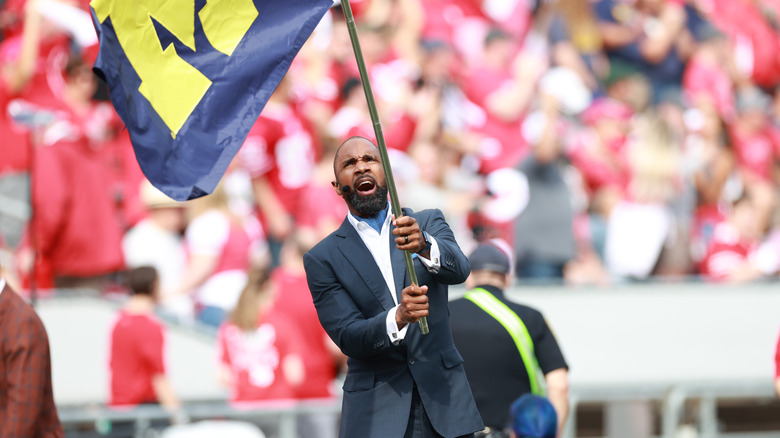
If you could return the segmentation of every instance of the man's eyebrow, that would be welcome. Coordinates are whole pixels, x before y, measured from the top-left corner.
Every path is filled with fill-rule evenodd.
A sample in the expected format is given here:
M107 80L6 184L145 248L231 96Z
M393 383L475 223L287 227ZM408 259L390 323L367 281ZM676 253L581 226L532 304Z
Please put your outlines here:
M342 167L345 167L349 165L354 164L357 160L355 157L351 157L347 159L346 158L343 162L342 160Z

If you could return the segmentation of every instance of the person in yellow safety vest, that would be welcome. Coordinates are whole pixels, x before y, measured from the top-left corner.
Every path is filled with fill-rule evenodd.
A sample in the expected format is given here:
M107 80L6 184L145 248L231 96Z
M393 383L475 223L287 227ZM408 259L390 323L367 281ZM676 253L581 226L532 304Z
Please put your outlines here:
M453 339L464 360L464 366L477 406L486 428L481 435L485 437L509 436L512 420L509 406L523 394L531 394L549 399L557 415L557 431L561 431L568 414L568 366L553 334L541 313L536 309L510 301L504 295L504 290L511 285L513 279L511 252L504 241L494 240L479 245L470 256L471 273L466 282L467 292L465 296L449 303Z

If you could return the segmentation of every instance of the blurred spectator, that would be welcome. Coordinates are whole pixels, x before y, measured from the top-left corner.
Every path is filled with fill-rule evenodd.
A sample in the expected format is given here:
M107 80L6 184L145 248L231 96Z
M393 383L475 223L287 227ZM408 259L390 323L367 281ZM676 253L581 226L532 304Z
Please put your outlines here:
M522 120L533 98L533 92L542 73L546 70L545 53L530 49L519 52L516 44L507 33L494 27L485 37L481 61L472 67L464 82L463 89L469 99L484 111L484 122L475 129L481 136L479 147L479 170L483 175L502 167L513 167L525 157L528 151L528 146L519 136Z
M304 210L300 222L300 232L312 234L314 240L318 241L338 228L347 212L347 208L332 186L333 176L333 158L335 150L331 148L326 151L318 163L311 180L302 194L302 204L308 206Z
M759 0L715 0L701 3L707 6L699 8L705 10L707 18L720 30L728 36L734 46L734 52L736 68L741 77L738 81L739 85L743 86L752 82L762 87L771 88L780 81L780 64L776 55L780 47L780 40L777 34L777 19L779 8L775 2Z
M219 365L218 377L221 383L230 389L229 400L234 407L243 408L262 406L263 402L270 403L290 402L296 398L297 391L306 380L305 367L301 351L302 339L295 322L273 309L274 291L268 270L254 268L250 271L248 281L228 319L220 326L217 336L217 345ZM260 426L269 437L275 436L273 421Z
M415 142L432 142L461 153L478 153L478 135L470 130L482 124L483 110L468 99L461 88L463 62L459 58L453 47L444 40L434 39L425 39L420 41L420 53L419 76L414 84L412 101L416 100L420 103L415 110L419 119L415 135Z
M648 277L656 266L664 246L673 236L674 220L669 203L677 193L679 186L678 176L681 163L679 147L668 125L657 115L646 113L637 119L627 147L630 178L625 188L624 196L611 211L608 219L605 255L605 263L611 274L620 278L644 279Z
M647 109L651 106L652 88L644 72L631 64L620 60L614 60L610 62L609 74L604 80L604 96L613 99L626 105L635 113L641 112Z
M399 195L403 200L404 205L416 211L426 208L438 208L444 213L453 232L460 247L466 251L474 247L475 243L471 231L468 227L467 218L469 211L473 209L478 198L481 194L482 185L480 179L462 171L452 159L453 152L439 145L427 142L417 142L410 151L410 155L415 165L412 179L399 184Z
M736 111L735 100L735 83L738 79L733 54L733 48L726 36L720 32L712 25L708 23L701 27L696 36L697 42L697 47L686 67L683 77L683 94L686 101L694 108L711 107L724 119L729 120L734 117Z
M774 379L774 389L776 394L780 399L780 335L778 335L777 345L775 349L775 355L774 362L775 366Z
M646 74L652 86L653 102L658 103L661 97L668 93L678 93L686 61L694 48L692 36L686 27L687 15L684 5L684 0L638 0L634 2L622 0L598 0L594 7L600 23L601 35L610 61L621 60L631 63Z
M234 307L242 290L246 285L248 269L262 264L262 257L267 248L262 228L253 216L241 217L231 210L223 182L209 195L187 202L187 212L189 219L185 234L185 244L188 256L188 262L180 281L173 291L164 293L168 300L181 295L191 296L196 305L196 317L200 322L217 328Z
M92 288L102 291L116 283L116 275L124 266L121 245L123 230L115 200L105 182L109 177L99 153L90 147L90 143L83 137L77 140L63 139L47 147L35 149L35 170L32 176L33 192L33 218L29 226L27 242L23 242L18 257L22 273L29 277L32 273L34 254L49 266L54 286L61 288ZM51 279L38 277L38 285L51 284Z
M15 12L9 11L9 7L0 7L0 32L6 26L17 24L24 29L22 36L15 39L13 46L7 41L0 40L0 136L3 140L0 144L0 195L9 200L0 204L0 236L4 236L5 243L11 249L15 249L19 243L25 224L24 204L29 203L29 180L27 172L29 168L30 154L29 127L16 123L7 110L10 103L23 92L35 72L38 57L42 18L37 10L37 0L31 0L26 3L25 16L17 17Z
M144 180L139 194L146 209L146 217L125 233L121 242L126 265L130 269L145 266L153 266L158 272L161 292L172 293L174 289L181 281L187 261L186 253L181 237L185 226L185 204L172 200L152 185L148 180ZM193 318L193 308L192 297L185 295L171 296L161 295L158 302L165 311L181 318L189 319Z
M572 127L567 138L566 155L581 177L587 198L589 217L587 222L591 243L594 249L603 259L607 225L607 221L613 208L622 198L630 177L626 139L630 130L630 122L633 112L631 107L613 98L603 97L594 100L579 116L583 123L582 128Z
M5 41L0 42L0 135L4 139L0 156L0 185L4 181L6 173L26 171L29 166L29 133L28 128L15 122L7 110L10 102L24 90L35 73L38 60L42 18L36 7L38 0L29 0L26 5L25 11L24 30L22 36L13 42Z
M43 324L33 308L25 302L5 280L3 266L0 264L0 377L0 436L11 438L60 438L64 436L53 397L49 339Z
M301 196L312 175L320 153L319 146L294 106L290 93L290 75L284 78L271 96L262 113L250 131L240 151L242 165L252 179L256 203L263 228L267 233L274 265L278 264L278 252L282 242L293 230L299 220L304 206L300 205Z
M702 274L708 279L716 281L742 282L755 280L777 274L780 267L780 243L776 235L762 242L763 234L756 220L756 205L750 194L745 194L734 202L725 219L715 227L712 238L705 257L702 263Z
M559 0L553 3L551 22L549 32L552 65L568 68L577 74L585 85L594 92L601 90L601 85L609 72L609 63L604 53L602 39L592 4L594 0Z
M711 240L715 225L724 219L724 209L742 190L740 178L736 172L736 161L727 126L713 105L704 104L689 116L692 131L686 138L686 166L692 173L692 180L695 199L695 203L691 227L691 259L698 264L703 258Z
M171 414L173 423L183 421L180 402L166 374L165 351L166 327L153 316L159 295L159 280L156 270L148 265L129 270L125 279L132 294L119 312L110 332L109 362L111 379L109 405L116 407L130 407L142 404L158 404Z
M275 293L271 312L295 322L293 329L300 334L299 350L290 350L290 354L297 354L302 358L304 369L304 380L296 389L295 397L300 400L335 402L334 386L337 375L346 365L346 357L329 337L320 324L309 290L303 265L303 254L317 241L302 233L295 233L283 244L281 255L281 264L271 272L271 282ZM336 438L338 430L338 415L330 413L311 413L298 416L298 433L302 436L317 438Z
M349 77L343 85L340 91L342 103L330 119L327 126L327 131L330 136L340 142L345 140L358 128L363 131L371 131L372 128L366 129L365 125L371 126L371 120L369 115L365 97L360 80L354 77Z
M537 123L533 128L529 126L525 129L526 139L532 146L532 153L517 167L525 178L527 190L527 202L514 223L514 245L516 265L516 275L522 279L544 279L558 281L562 279L564 266L576 256L576 247L574 235L572 196L563 175L564 169L561 135L560 103L554 95L542 94L539 112L528 118L526 124Z
M769 113L771 100L769 96L757 87L752 87L739 90L737 96L737 117L731 125L730 133L740 175L745 191L749 193L754 202L756 218L760 231L765 232L769 224L770 217L776 201L776 190L777 182L773 181L775 163L780 160L780 134L770 123Z

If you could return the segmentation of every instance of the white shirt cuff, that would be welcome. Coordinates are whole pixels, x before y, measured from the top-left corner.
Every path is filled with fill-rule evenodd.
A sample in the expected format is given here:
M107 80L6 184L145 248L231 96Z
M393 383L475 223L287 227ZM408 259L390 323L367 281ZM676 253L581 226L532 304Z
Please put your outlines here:
M396 306L388 312L386 319L386 328L388 336L391 341L394 345L398 345L400 341L404 339L407 331L408 325L407 323L401 330L398 330L397 325L395 318L398 306Z
M441 266L440 263L440 252L437 241L429 233L428 236L431 242L430 259L426 259L419 254L417 254L420 260L429 272L434 273L434 274L439 272Z

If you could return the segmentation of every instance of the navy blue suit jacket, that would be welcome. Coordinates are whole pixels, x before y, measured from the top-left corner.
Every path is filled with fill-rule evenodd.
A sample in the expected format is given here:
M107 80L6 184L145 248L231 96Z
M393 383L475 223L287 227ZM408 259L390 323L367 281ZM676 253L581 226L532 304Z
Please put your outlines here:
M463 283L470 272L468 260L459 247L440 210L426 210L416 213L404 209L404 214L415 217L420 227L434 237L439 247L441 268L437 274L430 273L417 257L413 257L418 284L428 286L429 310L428 322L430 331L427 335L421 335L418 324L410 325L404 340L395 347L388 337L385 324L387 312L395 306L386 283L372 255L352 225L346 219L339 228L304 255L304 263L309 286L320 322L328 334L348 357L348 370L343 387L344 391L340 437L400 437L404 435L411 407L413 383L417 387L426 412L435 430L445 437L456 437L484 429L462 365L463 359L453 343L450 327L448 305L448 285ZM389 241L395 284L395 293L399 297L404 287L409 285L403 254L396 246L391 235Z

